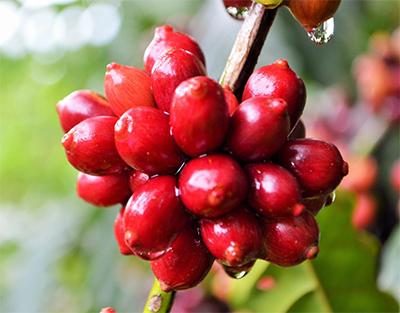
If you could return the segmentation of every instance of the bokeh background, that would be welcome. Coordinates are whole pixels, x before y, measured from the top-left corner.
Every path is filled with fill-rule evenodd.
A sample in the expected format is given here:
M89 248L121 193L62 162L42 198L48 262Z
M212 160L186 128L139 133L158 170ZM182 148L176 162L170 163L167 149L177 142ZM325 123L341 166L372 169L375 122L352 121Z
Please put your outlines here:
M147 263L120 255L114 241L112 224L119 207L95 208L78 199L75 194L76 171L67 163L60 142L62 134L55 110L55 103L75 89L91 89L103 94L103 80L106 64L114 62L142 67L143 51L150 40L155 26L167 23L196 37L205 52L209 75L218 80L241 23L228 17L220 0L134 0L94 1L56 0L1 0L0 8L0 312L98 312L103 306L113 306L120 312L140 312L152 280ZM369 54L394 66L383 51L399 49L400 35L394 33L400 21L399 2L388 0L343 1L335 17L335 36L331 42L321 47L314 45L286 9L280 10L257 66L267 64L278 58L285 58L306 82L308 98L304 120L312 136L331 140L338 144L353 161L350 170L361 175L375 170L376 174L369 185L361 191L349 183L337 193L336 203L321 214L321 256L313 263L285 270L257 263L255 270L241 281L223 278L217 268L207 279L202 290L190 295L193 303L212 297L227 302L231 311L260 312L398 311L400 296L400 232L398 226L398 194L393 184L392 168L400 152L399 128L394 117L399 111L399 94L391 95L390 105L372 106L362 87L379 75L374 70L363 72L368 62L355 65L360 56ZM363 210L374 217L361 224L354 223L354 210L360 202L360 194L374 197ZM356 167L366 159L372 159L373 166ZM393 78L399 84L399 68Z

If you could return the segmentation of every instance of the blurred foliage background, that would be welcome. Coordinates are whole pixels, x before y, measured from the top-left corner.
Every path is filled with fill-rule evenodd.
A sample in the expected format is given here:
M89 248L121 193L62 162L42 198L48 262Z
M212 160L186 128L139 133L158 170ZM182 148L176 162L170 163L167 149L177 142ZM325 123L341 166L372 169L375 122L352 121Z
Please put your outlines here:
M100 209L86 205L75 196L75 170L67 164L60 142L62 134L55 111L55 103L75 89L91 89L103 94L103 79L106 63L115 62L142 67L142 55L156 25L168 23L198 39L206 55L209 75L217 79L222 70L240 24L226 15L221 0L138 0L90 1L58 0L1 0L0 5L0 298L0 312L97 312L103 306L113 306L120 312L140 311L152 282L148 267L144 262L120 256L113 237L112 223L118 208ZM207 291L229 302L231 309L278 312L361 311L399 311L395 299L400 300L399 229L395 230L397 197L388 182L390 167L400 153L398 126L382 134L380 127L370 128L369 139L380 138L378 148L371 149L379 166L379 174L374 189L379 202L380 214L370 229L377 237L353 230L350 224L350 215L355 197L350 193L340 193L338 202L321 215L322 254L314 263L312 278L305 264L287 271L264 264L243 280L234 283L218 280L218 272L204 284ZM358 97L351 70L354 59L367 50L370 36L376 32L393 32L399 24L400 5L395 1L366 0L362 1L343 1L335 18L335 39L320 48L308 40L305 32L285 9L280 10L260 58L259 65L270 63L277 58L286 58L299 75L305 79L309 95L305 121L331 109L326 100L328 87L341 86L353 100ZM263 275L274 276L279 288L261 291L254 286ZM229 285L229 294L221 295L217 287ZM320 303L321 287L329 304ZM391 293L394 299L377 291L378 287ZM382 255L380 245L386 243Z

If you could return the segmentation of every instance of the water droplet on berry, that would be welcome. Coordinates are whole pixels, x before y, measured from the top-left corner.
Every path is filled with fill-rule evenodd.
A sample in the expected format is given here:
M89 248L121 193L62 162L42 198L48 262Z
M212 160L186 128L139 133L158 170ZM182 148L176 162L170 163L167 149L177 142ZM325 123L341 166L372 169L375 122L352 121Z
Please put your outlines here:
M244 20L247 16L251 5L251 1L237 1L240 3L235 3L234 1L228 0L223 0L226 10L229 15L235 19L240 20Z
M232 267L225 265L223 265L223 268L226 274L231 277L235 279L240 279L244 277L249 273L252 268L254 264L254 261L252 261L242 266L236 267Z
M322 23L317 27L312 29L312 30L307 33L312 42L316 44L321 45L328 43L332 38L334 34L334 19L333 17Z
M244 277L248 274L248 271L242 271L238 272L234 271L232 273L229 269L225 268L224 268L226 273L231 277L235 279L240 279Z

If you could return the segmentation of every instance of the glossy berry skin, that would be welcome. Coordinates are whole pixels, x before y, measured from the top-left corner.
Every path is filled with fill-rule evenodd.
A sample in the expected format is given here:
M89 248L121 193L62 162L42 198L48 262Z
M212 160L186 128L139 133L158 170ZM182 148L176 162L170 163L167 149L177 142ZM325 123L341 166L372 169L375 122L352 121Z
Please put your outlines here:
M341 0L286 0L285 3L289 8L292 13L304 28L308 31L310 31L317 26L330 18L334 15L340 4Z
M130 188L132 192L136 191L139 187L143 185L148 181L150 177L146 173L139 171L134 171L136 170L132 171L129 177L129 182Z
M114 235L119 248L121 254L126 255L132 255L133 253L130 248L126 245L125 240L125 236L124 217L125 207L122 207L119 212L114 221Z
M330 193L338 186L342 179L348 172L348 165L343 159L338 149L332 144L318 140L310 139L298 139L288 141L281 150L278 157L278 161L296 177L303 190L303 196L310 197Z
M126 202L130 198L131 192L129 185L129 179L127 174L112 175L104 176L94 176L82 173L79 172L77 182L77 192L78 196L87 202L97 206L104 206L104 207Z
M171 176L159 176L149 180L147 183L137 189L127 203L124 217L125 233L125 241L130 248L136 254L145 259L154 259L164 254L180 231L188 225L191 220L188 214L185 212L177 194L176 183L175 177Z
M220 216L238 207L244 199L246 195L248 187L248 183L246 175L237 162L227 155L217 154L193 159L186 164L179 176L179 187L181 199L187 209L197 216L206 217L215 217Z
M229 87L227 86L226 86L223 88L225 97L225 101L228 107L228 110L229 116L232 116L239 105L239 103L236 97Z
M270 157L279 150L286 140L289 133L289 121L286 102L281 99L274 99L266 97L255 97L247 100L240 105L233 115L231 121L230 132L228 136L227 145L228 149L237 157L246 162L263 160Z
M203 154L211 152L221 146L225 138L228 128L229 121L228 108L226 104L223 89L216 81L204 76L198 76L187 80L183 82L176 88L170 111L170 119L171 131L177 145L188 155L194 157Z
M297 217L289 216L281 217L270 219L265 219L263 227L264 231L264 240L266 252L266 260L281 266L292 266L300 263L307 259L312 259L316 257L319 251L318 247L319 237L319 231L317 223L312 214L306 212Z
M298 120L297 124L296 125L291 131L288 138L291 139L301 139L306 137L306 129L304 124L302 120Z
M115 147L114 136L114 124L118 121L116 117L99 116L87 119L79 123L63 136L62 141L69 163L79 171L91 175L112 175L121 173L128 167L120 157Z
M59 118L59 120L64 132L68 132L73 127L82 121L88 118L98 116L114 116L114 114L107 101L107 100L98 94L89 90L78 90L73 92L57 103L56 108Z
M155 106L155 104L151 88L151 80L149 74L140 69L134 67L121 65L116 63L107 64L104 84L104 88L106 96L114 113L118 116L120 116L129 109L140 106Z
M301 115L305 106L306 96L306 90L303 82L289 66L286 60L280 59L271 64L255 70L248 80L243 93L242 100L243 101L253 97L264 96L275 98L281 98L287 102L287 108L290 119L291 128L293 128Z
M266 163L262 164L254 164L247 166L247 172L250 179L251 186L249 196L249 204L262 215L268 217L272 217L288 215L300 215L304 210L304 205L300 204L301 196L299 186L294 176L284 168L278 165L270 163Z
M206 71L204 66L200 60L195 55L188 51L181 49L171 49L162 55L154 65L151 74L152 87L154 95L158 108L165 112L169 112L175 90L180 83L192 77L206 75Z
M151 262L151 268L154 274L159 281L162 290L166 291L187 289L195 286L202 281L209 271L213 263L214 259L202 242L196 228L192 226L190 226L180 233L176 239L171 245L171 249L158 259Z
M186 50L192 53L205 65L205 58L203 53L199 45L193 38L186 34L174 31L173 27L169 25L163 25L155 29L154 37L146 49L144 53L144 58L145 70L150 74L154 65L159 58L167 51L172 48L181 49Z
M129 110L121 116L115 126L115 142L119 153L126 163L135 169L143 172L149 175L160 174L172 174L180 167L183 162L183 157L174 142L170 132L169 124L167 115L155 108L147 107L138 107Z
M256 216L245 209L240 208L230 213L215 219L204 219L200 220L202 240L212 255L222 264L235 267L244 265L257 258L263 256L263 236L261 227Z

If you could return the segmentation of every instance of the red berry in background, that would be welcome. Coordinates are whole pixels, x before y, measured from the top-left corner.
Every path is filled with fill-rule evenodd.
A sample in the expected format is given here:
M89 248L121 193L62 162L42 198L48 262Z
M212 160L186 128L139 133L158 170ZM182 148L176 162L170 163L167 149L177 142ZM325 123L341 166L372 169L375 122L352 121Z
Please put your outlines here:
M197 56L188 51L181 49L171 49L162 55L154 65L151 73L152 88L157 105L162 111L169 112L175 90L180 83L192 77L206 75L206 70L202 62L198 58Z
M140 106L155 106L155 104L151 88L151 80L149 75L142 70L134 67L121 65L116 63L112 63L108 65L107 64L104 85L105 93L112 109L116 115L120 116L129 109Z
M264 231L264 240L266 252L266 260L281 266L292 266L300 263L307 259L312 259L316 257L319 251L318 247L319 237L319 231L317 223L312 214L305 212L300 216L296 217L292 216L288 216L269 219L265 219L263 227Z
M397 160L392 166L391 171L391 175L390 173L391 179L391 183L393 187L398 194L400 194L400 160Z
M343 159L338 149L332 144L318 140L310 139L297 139L288 141L283 147L279 153L279 157L278 161L296 177L303 190L303 196L310 197L330 193L338 186L342 179L348 172L348 165Z
M125 241L134 253L145 259L153 259L159 257L164 254L180 231L188 225L191 220L188 214L185 212L177 194L176 181L174 176L159 176L149 180L147 183L137 189L127 203L124 216L125 234Z
M77 192L78 196L87 202L97 206L109 206L121 203L125 203L129 198L131 194L129 183L129 179L127 174L100 176L94 176L79 172L77 182Z
M376 181L378 173L378 166L375 159L370 156L364 157L352 157L348 160L349 168L349 174L342 180L341 187L345 188L354 192L363 192L367 191L372 188Z
M293 128L303 112L306 100L306 91L303 80L299 78L295 72L290 68L287 61L282 59L280 59L271 64L260 68L253 72L246 84L242 97L242 101L246 100L253 97L264 96L275 98L281 98L287 102L287 108L290 119L291 128Z
M145 70L150 74L154 65L159 58L167 51L172 48L181 49L186 50L192 53L205 65L205 58L203 53L199 45L193 38L186 34L174 31L173 27L169 25L164 25L156 28L154 33L154 37L146 49L144 53L144 58Z
M183 164L183 157L174 142L170 133L170 129L167 115L155 108L147 107L139 107L131 109L122 115L115 126L115 142L119 153L124 161L133 168L149 175L158 174L172 174Z
M104 307L106 308L102 308L100 312L101 313L118 313L111 307Z
M330 18L334 15L340 4L341 0L286 0L285 3L289 8L292 13L296 18L303 26L307 31L310 31L317 26Z
M125 236L124 217L125 207L122 207L119 212L114 221L114 235L119 248L121 254L126 255L132 255L133 253L130 248L129 248L125 242Z
M206 153L211 152L221 146L225 138L228 128L229 121L228 108L226 104L223 89L216 81L204 76L198 76L187 80L183 82L176 88L170 111L170 119L171 131L175 141L182 151L193 157Z
M129 177L129 182L130 188L132 192L136 191L139 187L143 185L148 181L150 177L146 173L139 171L134 171L136 170L132 171Z
M216 217L226 213L238 207L245 198L248 187L248 181L246 175L238 163L233 159L227 155L217 154L193 159L186 164L179 176L179 187L181 199L187 209L197 216L208 217Z
M98 94L89 90L79 90L73 92L57 103L56 108L59 118L59 120L64 132L68 132L73 127L82 121L88 118L98 116L114 116L114 114L105 98Z
M306 131L304 123L303 124L302 120L298 120L297 124L296 125L291 131L289 135L288 139L301 139L306 137Z
M229 87L227 86L226 86L223 88L225 97L225 101L228 107L228 110L229 116L232 116L239 105L239 103L236 97Z
M301 214L305 208L300 202L301 199L300 190L297 182L293 175L281 166L270 163L265 163L263 164L254 164L247 166L247 172L250 179L251 186L249 196L249 204L262 215L268 217L273 217L291 214L296 216Z
M285 101L281 99L274 99L266 97L256 97L247 100L240 105L233 115L231 121L230 131L227 142L227 147L235 156L244 161L259 161L270 157L279 150L286 140L289 133L289 120L287 112L287 106Z
M302 202L307 210L315 216L316 216L323 207L332 203L330 201L330 194L326 195L322 195L314 197L306 198L302 199Z
M352 215L352 223L353 227L357 230L365 230L372 225L375 221L377 214L377 203L375 198L371 195L367 193L356 194L356 200Z
M166 291L187 289L193 287L202 281L209 271L212 265L214 259L202 242L198 233L195 227L191 226L182 231L171 245L171 249L166 252L163 256L158 259L151 262L151 268L154 274L159 281L162 290Z
M65 149L68 160L76 169L84 173L92 175L109 175L118 174L125 170L127 166L120 157L115 147L114 136L114 126L117 120L116 117L101 116L87 119L79 123L63 136L62 143Z
M212 255L222 264L235 267L244 265L255 259L264 255L263 246L263 236L261 227L256 216L245 209L240 208L230 213L218 218L212 219L204 219L200 220L202 240Z

